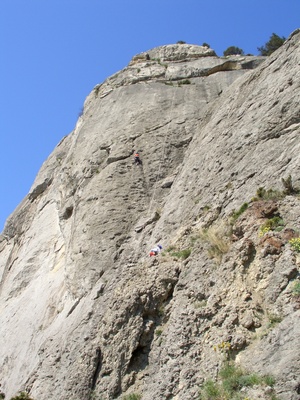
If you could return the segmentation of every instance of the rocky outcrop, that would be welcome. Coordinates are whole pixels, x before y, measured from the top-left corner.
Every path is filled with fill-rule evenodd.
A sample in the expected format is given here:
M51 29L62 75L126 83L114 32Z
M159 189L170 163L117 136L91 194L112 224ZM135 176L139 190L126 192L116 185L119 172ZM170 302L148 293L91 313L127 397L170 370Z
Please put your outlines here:
M265 57L247 56L235 56L217 57L214 51L207 47L184 44L162 46L134 56L128 66L123 70L114 75L101 84L94 87L94 93L96 97L105 97L116 87L143 82L150 82L154 81L171 85L180 85L193 84L201 85L201 79L193 82L189 80L193 78L207 77L221 72L230 71L240 71L240 73L230 74L218 74L218 76L213 78L213 82L207 79L205 81L205 86L213 89L216 83L219 85L219 95L222 90L222 84L225 88L231 82L239 76L243 74L242 70L254 69L265 60ZM204 100L206 96L199 96L199 99Z
M248 57L219 58L208 48L183 44L164 46L135 56L126 68L95 87L86 100L84 110L73 132L62 140L43 165L28 195L7 221L0 243L0 290L1 336L0 357L3 361L0 376L1 389L9 397L22 390L27 390L35 400L50 398L79 400L96 398L113 399L135 394L143 399L196 399L208 378L217 379L226 358L250 372L273 377L273 387L264 385L243 388L245 397L269 399L275 394L283 400L297 400L299 396L299 300L294 289L299 277L299 256L289 243L300 231L298 190L300 186L298 137L300 130L299 32L295 32L278 51L268 58ZM165 251L155 258L149 258L148 251L160 241ZM139 150L143 165L132 165L134 150Z

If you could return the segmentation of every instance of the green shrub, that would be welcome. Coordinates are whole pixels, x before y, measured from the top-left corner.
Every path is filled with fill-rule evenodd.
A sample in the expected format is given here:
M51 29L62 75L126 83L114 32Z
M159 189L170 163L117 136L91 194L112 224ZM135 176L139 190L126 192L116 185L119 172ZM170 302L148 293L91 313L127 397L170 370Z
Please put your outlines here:
M281 181L284 187L284 191L283 191L285 195L291 195L299 193L299 189L294 187L292 182L292 178L290 174L286 179L282 178Z
M180 86L181 85L191 84L191 81L188 79L183 79L185 80L178 81L178 85Z
M229 234L230 236L230 227L226 223L221 221L219 225L208 227L210 228L200 231L200 238L209 244L210 246L208 250L208 254L210 258L214 258L218 263L220 263L224 254L225 254L229 251L230 245Z
M223 50L223 54L224 56L233 55L243 55L244 53L245 52L241 49L235 46L232 46L228 47L224 52Z
M245 375L241 375L238 380L238 382L240 387L252 387L252 386L261 384L263 381L261 377L254 373L255 374Z
M294 282L292 290L292 295L296 297L299 297L300 295L300 281L298 280Z
M281 182L283 185L284 189L283 191L271 189L266 190L264 187L259 187L257 190L256 195L252 200L252 201L265 200L280 200L284 198L285 196L290 195L296 195L300 192L299 188L296 188L293 186L291 174L286 179L282 178L281 177Z
M221 389L219 385L215 382L211 380L207 380L204 384L200 394L200 400L203 400L220 399L221 393Z
M206 214L211 208L211 206L209 205L205 205L203 208L203 213Z
M187 259L190 255L191 253L191 249L185 249L180 251L174 252L170 252L170 255L174 257L183 259L183 260Z
M269 320L268 327L270 329L274 328L276 325L282 321L282 317L276 314L269 314L268 316Z
M260 228L260 231L259 236L263 236L265 233L271 230L274 231L281 231L284 227L284 221L278 216L276 216L272 218L267 220Z
M161 335L163 331L162 329L157 329L155 332L155 333L157 336L161 336Z
M264 385L273 386L275 382L274 378L270 376L261 376L255 373L250 374L244 371L233 363L231 362L226 362L220 370L219 374L220 382L215 382L211 380L207 380L203 385L200 391L199 400L218 400L245 399L245 396L240 393L243 388L250 387L257 385L263 386ZM274 393L273 390L268 394L268 399L274 399Z
M284 222L281 217L277 216L275 216L272 218L267 220L265 224L266 226L270 227L271 230L280 231L282 230L284 226Z
M274 386L275 382L275 378L273 376L267 375L263 377L263 379L266 385L272 387Z
M174 251L176 248L176 247L172 245L170 246L166 249L166 252L170 253Z
M280 47L281 47L285 40L285 37L279 37L277 34L273 33L272 34L268 42L263 46L257 48L260 53L261 56L268 56L270 55L276 50Z
M166 252L167 252L173 257L179 258L183 259L183 260L188 258L189 257L191 253L191 249L189 249L189 248L178 251L176 250L176 246L172 246L174 245L167 247Z
M284 194L278 190L270 189L266 190L265 188L261 187L257 188L256 197L253 198L252 201L265 200L279 200L283 198L284 196Z
M299 253L300 251L300 237L296 238L293 238L289 240L289 243L291 247L294 251Z
M157 314L159 317L163 317L165 314L165 309L163 305L160 305L157 310Z
M242 203L244 204L240 207L238 211L234 211L232 217L233 221L236 221L239 217L242 214L246 211L249 205L248 203Z

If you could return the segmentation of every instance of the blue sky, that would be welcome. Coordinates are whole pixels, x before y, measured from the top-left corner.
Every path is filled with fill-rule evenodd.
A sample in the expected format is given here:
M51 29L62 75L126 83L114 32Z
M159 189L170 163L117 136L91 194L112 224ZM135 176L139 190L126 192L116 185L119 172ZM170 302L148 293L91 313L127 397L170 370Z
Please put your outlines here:
M300 0L292 0L157 0L0 0L0 176L0 233L3 228L5 220L27 194L41 166L62 137L70 133L73 129L85 99L94 86L126 66L134 55L158 46L175 43L180 40L194 44L208 43L220 57L229 46L241 47L245 53L258 54L257 48L265 44L273 33L286 37L300 26Z

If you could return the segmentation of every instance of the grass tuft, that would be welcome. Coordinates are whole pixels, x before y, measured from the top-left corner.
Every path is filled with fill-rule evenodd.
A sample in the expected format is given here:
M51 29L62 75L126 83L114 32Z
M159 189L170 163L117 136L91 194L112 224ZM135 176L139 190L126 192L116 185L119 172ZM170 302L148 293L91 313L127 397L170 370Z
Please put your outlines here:
M275 382L274 378L270 376L261 376L255 373L249 374L242 369L231 362L226 362L219 372L219 381L215 382L210 379L204 383L200 391L199 400L229 400L233 399L240 400L245 399L245 393L241 390L244 388L256 386L273 386ZM271 400L276 398L272 389L266 398Z
M232 221L235 222L240 216L241 215L248 209L249 204L247 203L243 203L241 207L240 206L239 210L233 212L232 217Z
M229 251L230 245L229 234L230 234L228 226L224 223L221 223L217 226L212 226L207 229L201 231L200 234L201 239L208 243L210 246L208 250L209 257L214 259L220 263L224 254L225 254Z

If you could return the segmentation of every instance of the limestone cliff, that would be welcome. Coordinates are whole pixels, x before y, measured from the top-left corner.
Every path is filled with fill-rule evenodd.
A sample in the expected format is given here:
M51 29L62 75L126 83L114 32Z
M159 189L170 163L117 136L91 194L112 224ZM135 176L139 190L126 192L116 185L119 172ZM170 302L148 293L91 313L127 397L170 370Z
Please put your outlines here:
M27 391L33 399L80 400L137 398L148 400L208 398L204 390L208 379L220 381L220 371L227 359L247 371L272 378L272 384L245 385L238 388L245 398L298 400L300 395L299 263L297 240L300 230L300 203L298 195L300 184L299 144L300 122L300 33L296 30L281 48L268 58L235 56L221 59L206 47L183 44L164 46L136 55L126 68L95 87L86 99L83 113L73 131L61 141L43 165L28 195L8 219L0 240L0 314L1 318L0 377L1 389L9 398L20 391ZM160 242L164 251L154 258L149 258L149 249ZM134 151L139 151L143 165L132 165Z

